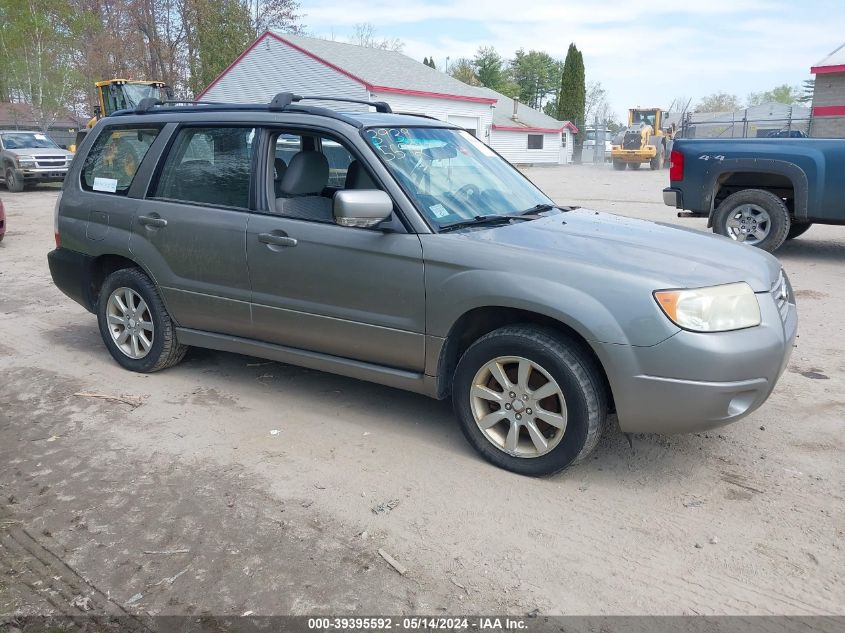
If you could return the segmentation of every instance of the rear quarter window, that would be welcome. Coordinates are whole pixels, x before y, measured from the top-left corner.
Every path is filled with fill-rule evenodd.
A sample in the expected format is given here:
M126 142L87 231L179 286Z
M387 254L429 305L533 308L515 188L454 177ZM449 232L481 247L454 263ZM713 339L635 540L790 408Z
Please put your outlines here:
M81 185L84 190L126 196L141 163L160 131L161 127L146 127L112 128L104 130L97 139L85 159L81 172Z

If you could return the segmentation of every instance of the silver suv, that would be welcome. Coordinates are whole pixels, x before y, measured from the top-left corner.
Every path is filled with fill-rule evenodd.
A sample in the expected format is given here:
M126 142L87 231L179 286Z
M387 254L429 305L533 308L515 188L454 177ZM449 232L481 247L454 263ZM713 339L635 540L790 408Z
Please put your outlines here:
M377 111L341 112L307 104L306 99L283 92L267 106L205 104L166 106L149 103L102 119L83 142L56 207L56 248L48 257L55 285L96 315L103 341L115 360L129 371L152 372L178 364L190 345L242 353L367 380L452 401L463 433L476 450L495 465L530 476L553 473L585 457L596 446L609 413L615 412L623 432L688 432L726 424L747 415L766 400L786 365L796 333L796 307L789 283L775 257L724 238L556 204L491 149L464 130L427 117L393 114L385 103L365 103Z
M51 182L62 182L73 157L72 153L60 147L44 133L37 131L0 130L0 176L9 192L21 192L26 185Z

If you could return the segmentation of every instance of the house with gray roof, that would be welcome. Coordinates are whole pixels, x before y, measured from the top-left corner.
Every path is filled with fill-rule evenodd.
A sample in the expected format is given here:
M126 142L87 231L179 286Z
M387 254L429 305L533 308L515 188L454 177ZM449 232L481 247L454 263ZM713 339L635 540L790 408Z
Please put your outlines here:
M347 43L271 31L264 33L197 96L197 100L251 103L267 103L279 92L293 92L306 95L327 95L370 101L387 101L395 112L422 114L462 127L516 163L559 163L571 156L571 137L566 134L567 126L521 104L513 118L513 100L486 88L470 86L448 75L398 52L363 47ZM365 108L354 104L345 104L344 109L351 110ZM326 102L327 106L337 108L339 104Z

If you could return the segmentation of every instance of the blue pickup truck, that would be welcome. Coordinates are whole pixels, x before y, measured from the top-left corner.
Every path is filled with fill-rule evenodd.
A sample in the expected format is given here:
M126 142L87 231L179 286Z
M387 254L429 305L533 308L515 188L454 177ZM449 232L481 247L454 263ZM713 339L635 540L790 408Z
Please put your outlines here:
M679 217L708 217L708 225L714 232L771 252L781 246L784 241L800 236L813 224L845 224L845 140L834 139L784 138L742 139L678 139L674 143L670 159L670 186L663 190L664 203L684 211L678 213Z

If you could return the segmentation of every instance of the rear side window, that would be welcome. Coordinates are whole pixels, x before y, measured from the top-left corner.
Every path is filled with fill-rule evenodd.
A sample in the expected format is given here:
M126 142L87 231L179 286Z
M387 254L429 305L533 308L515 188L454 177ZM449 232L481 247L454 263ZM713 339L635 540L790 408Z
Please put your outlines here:
M238 127L212 127L194 128L182 128L170 149L161 168L160 175L153 197L190 203L241 208L248 208L250 178L252 170L251 151L255 132L254 128Z
M157 127L139 127L137 128L113 128L103 131L97 139L86 157L81 172L81 186L85 190L126 196L141 162L161 130Z

